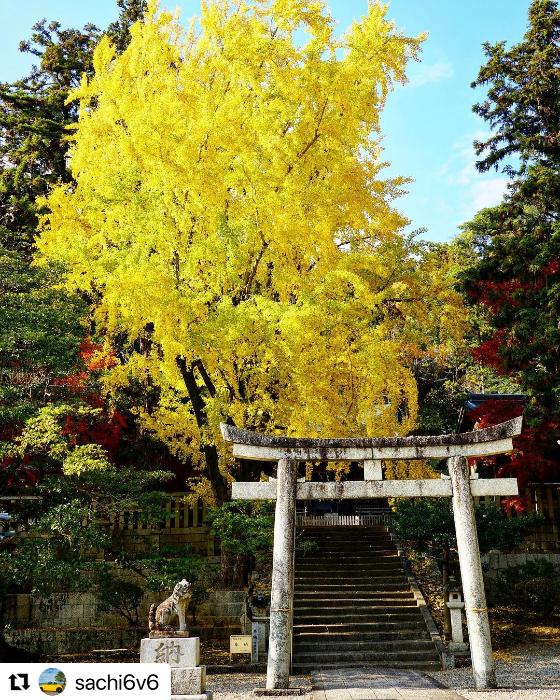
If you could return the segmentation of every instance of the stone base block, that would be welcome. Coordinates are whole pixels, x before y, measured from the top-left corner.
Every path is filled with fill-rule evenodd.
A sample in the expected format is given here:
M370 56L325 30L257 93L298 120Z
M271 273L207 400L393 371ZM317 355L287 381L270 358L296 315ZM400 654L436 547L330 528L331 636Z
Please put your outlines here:
M200 661L200 639L196 637L182 638L172 637L156 639L143 638L141 642L140 657L140 663L167 663L172 667L195 667L199 665Z
M179 695L200 694L204 692L206 687L206 666L199 666L197 667L171 668L171 691L174 696Z
M177 631L156 630L149 633L149 639L174 638L185 638L190 637L190 631L188 630L181 631L177 630Z
M450 652L455 653L461 653L461 652L465 653L469 651L469 644L464 642L455 642L451 641L448 646Z
M213 696L212 691L207 691L201 694L191 695L172 695L170 700L212 700Z

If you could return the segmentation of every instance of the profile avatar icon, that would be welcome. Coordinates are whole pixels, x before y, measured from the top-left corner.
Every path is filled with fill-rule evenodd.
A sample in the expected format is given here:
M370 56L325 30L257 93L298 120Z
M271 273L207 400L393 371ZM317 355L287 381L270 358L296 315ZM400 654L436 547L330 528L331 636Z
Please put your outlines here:
M48 668L42 672L39 678L39 686L43 693L50 695L58 695L63 692L66 686L66 678L63 672L56 668Z

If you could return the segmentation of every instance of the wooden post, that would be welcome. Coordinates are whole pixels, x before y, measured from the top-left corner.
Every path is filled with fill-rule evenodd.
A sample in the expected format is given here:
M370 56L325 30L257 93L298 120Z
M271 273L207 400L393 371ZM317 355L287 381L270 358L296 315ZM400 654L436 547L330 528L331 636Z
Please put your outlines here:
M289 687L292 623L294 547L297 470L297 463L286 459L278 460L277 480L277 491L274 530L273 561L270 619L269 645L266 688L270 690L285 689Z
M470 485L470 477L466 458L458 456L448 460L449 469L452 485L452 500L461 575L465 605L465 611L469 636L473 672L476 689L496 688L495 670L492 652L490 630L477 534L474 505Z

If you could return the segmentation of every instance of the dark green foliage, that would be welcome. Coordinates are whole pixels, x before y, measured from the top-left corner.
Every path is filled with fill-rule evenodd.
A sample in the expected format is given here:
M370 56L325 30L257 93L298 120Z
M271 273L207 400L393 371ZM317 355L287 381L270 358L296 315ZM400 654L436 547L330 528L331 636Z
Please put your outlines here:
M0 245L0 370L0 433L7 437L21 427L22 423L40 407L57 399L66 398L64 387L58 381L77 370L80 366L78 351L84 332L83 318L85 314L85 305L79 298L70 296L55 288L60 279L60 272L54 269L32 267L19 252L6 249Z
M146 0L117 0L117 5L120 11L119 17L117 21L110 24L106 32L117 49L118 53L122 53L127 47L130 41L130 35L129 31L132 24L139 20L141 20L147 8L147 4Z
M20 51L36 56L37 62L30 75L11 84L0 83L0 162L4 165L0 170L0 228L4 229L0 241L7 247L30 254L34 238L38 212L36 198L46 194L51 186L59 181L70 182L71 176L66 163L69 133L67 129L77 119L77 106L75 102L67 102L70 91L79 85L83 75L91 74L93 51L103 33L91 23L80 29L64 29L59 22L43 20L34 25L31 39L20 42ZM107 32L116 45L119 52L127 48L130 25L141 17L146 6L144 0L118 0L119 14L118 20L110 25Z
M112 612L120 615L132 626L138 626L140 622L138 609L142 599L144 589L138 585L116 575L105 568L97 573L95 591L99 601L99 610L105 612Z
M556 167L560 157L560 142L558 138L560 131L560 82L558 78L560 63L560 13L556 0L533 0L529 9L529 26L522 42L508 50L504 41L494 44L486 43L483 48L488 61L480 70L477 80L472 83L473 87L480 86L488 89L487 99L474 106L474 111L492 126L492 135L484 141L475 143L476 154L483 157L477 163L479 170L486 171L493 167L497 168L506 159L519 159L519 165L515 165L509 160L503 168L512 177L524 172L530 163Z
M394 527L397 535L408 543L411 548L440 556L439 552L444 548L456 549L455 529L451 504L447 499L399 499L396 504L394 515ZM534 514L509 518L502 510L494 507L479 505L475 510L480 549L482 553L492 549L509 550L519 545L525 537L542 524L542 517Z
M272 549L274 522L274 504L270 502L235 501L226 503L210 511L209 518L213 534L220 539L222 555L222 585L238 587L246 585L249 571L259 567L264 561L269 559Z
M34 25L31 39L20 43L20 50L35 55L38 60L30 75L11 84L0 84L0 159L4 166L0 171L0 225L5 231L1 242L6 246L29 254L34 238L37 221L36 198L47 193L50 186L60 180L69 181L65 160L68 148L66 127L76 119L76 105L65 104L70 90L80 84L82 74L92 72L92 50L102 34L94 25L86 25L83 30L62 29L60 23L43 20Z
M560 609L560 576L556 567L550 562L544 559L538 559L523 565L511 567L498 574L496 584L496 602L503 605L528 610L543 616L548 617Z
M149 591L165 591L173 588L176 583L184 578L192 583L198 579L206 563L205 559L192 550L190 546L186 545L181 547L164 547L157 552L153 552L148 556L142 558L139 563L146 577L146 586Z
M145 579L145 590L157 592L163 592L172 590L176 583L184 578L192 583L192 597L189 605L189 609L195 622L197 608L207 597L219 573L219 566L193 551L189 545L164 547L145 556L137 558L122 554L118 561L119 567L135 571Z
M171 475L160 472L143 472L130 469L99 471L70 476L53 475L40 482L34 492L42 498L40 502L16 501L9 508L18 532L14 537L2 541L0 548L0 587L17 592L35 592L46 594L60 590L89 590L96 565L92 558L95 553L103 548L107 557L112 558L119 564L122 557L120 551L114 551L111 539L111 526L117 513L128 508L138 507L143 513L143 520L154 526L164 518L166 495L153 489ZM127 558L121 568L132 567L132 562Z
M242 554L256 556L264 551L269 551L272 546L274 521L274 504L267 502L262 503L246 501L227 502L221 506L210 511L209 518L213 534L220 538L222 550L235 555Z
M319 545L317 541L308 539L301 539L299 537L296 541L296 550L304 556L304 557L315 552L319 550Z
M558 322L560 314L560 166L560 12L556 0L533 0L529 10L529 27L522 41L508 50L504 42L485 46L487 61L473 85L487 87L488 98L473 108L491 126L492 134L486 141L475 144L480 171L501 167L513 179L503 204L480 212L462 228L473 253L473 261L463 274L463 286L470 301L485 306L489 330L475 354L477 359L501 372L519 380L543 415L560 412L560 328Z
M494 549L502 551L509 551L519 546L526 537L544 524L543 516L533 513L508 518L502 509L490 506L479 505L476 509L476 518L480 551L484 553Z
M393 526L398 537L412 544L414 548L423 551L443 546L452 546L455 542L455 531L452 511L449 503L441 499L397 499L393 516Z

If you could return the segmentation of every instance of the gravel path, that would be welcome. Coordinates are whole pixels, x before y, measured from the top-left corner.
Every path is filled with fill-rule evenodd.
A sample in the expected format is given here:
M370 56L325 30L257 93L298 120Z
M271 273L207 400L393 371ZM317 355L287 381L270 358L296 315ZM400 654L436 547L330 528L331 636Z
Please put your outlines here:
M442 685L453 689L467 700L560 700L560 643L518 647L511 651L507 660L497 660L497 679L500 690L478 692L474 690L472 679L472 670L468 668L455 669L451 671L433 672L428 674ZM207 678L207 689L214 691L214 700L248 700L253 697L253 688L265 686L265 674L210 674ZM313 700L310 677L292 677L292 685L304 688L307 694L300 696L301 700Z
M214 700L247 700L254 697L253 690L258 687L265 687L266 677L264 674L209 674L207 677L207 689L214 691ZM291 686L304 688L308 693L304 695L298 696L300 700L312 700L311 687L311 682L309 677L291 677Z
M468 700L558 700L560 696L560 644L545 644L519 647L511 651L507 660L497 660L496 665L499 690L478 692L473 689L472 672L470 668L455 669L450 671L432 672L428 674L444 685L454 689Z

